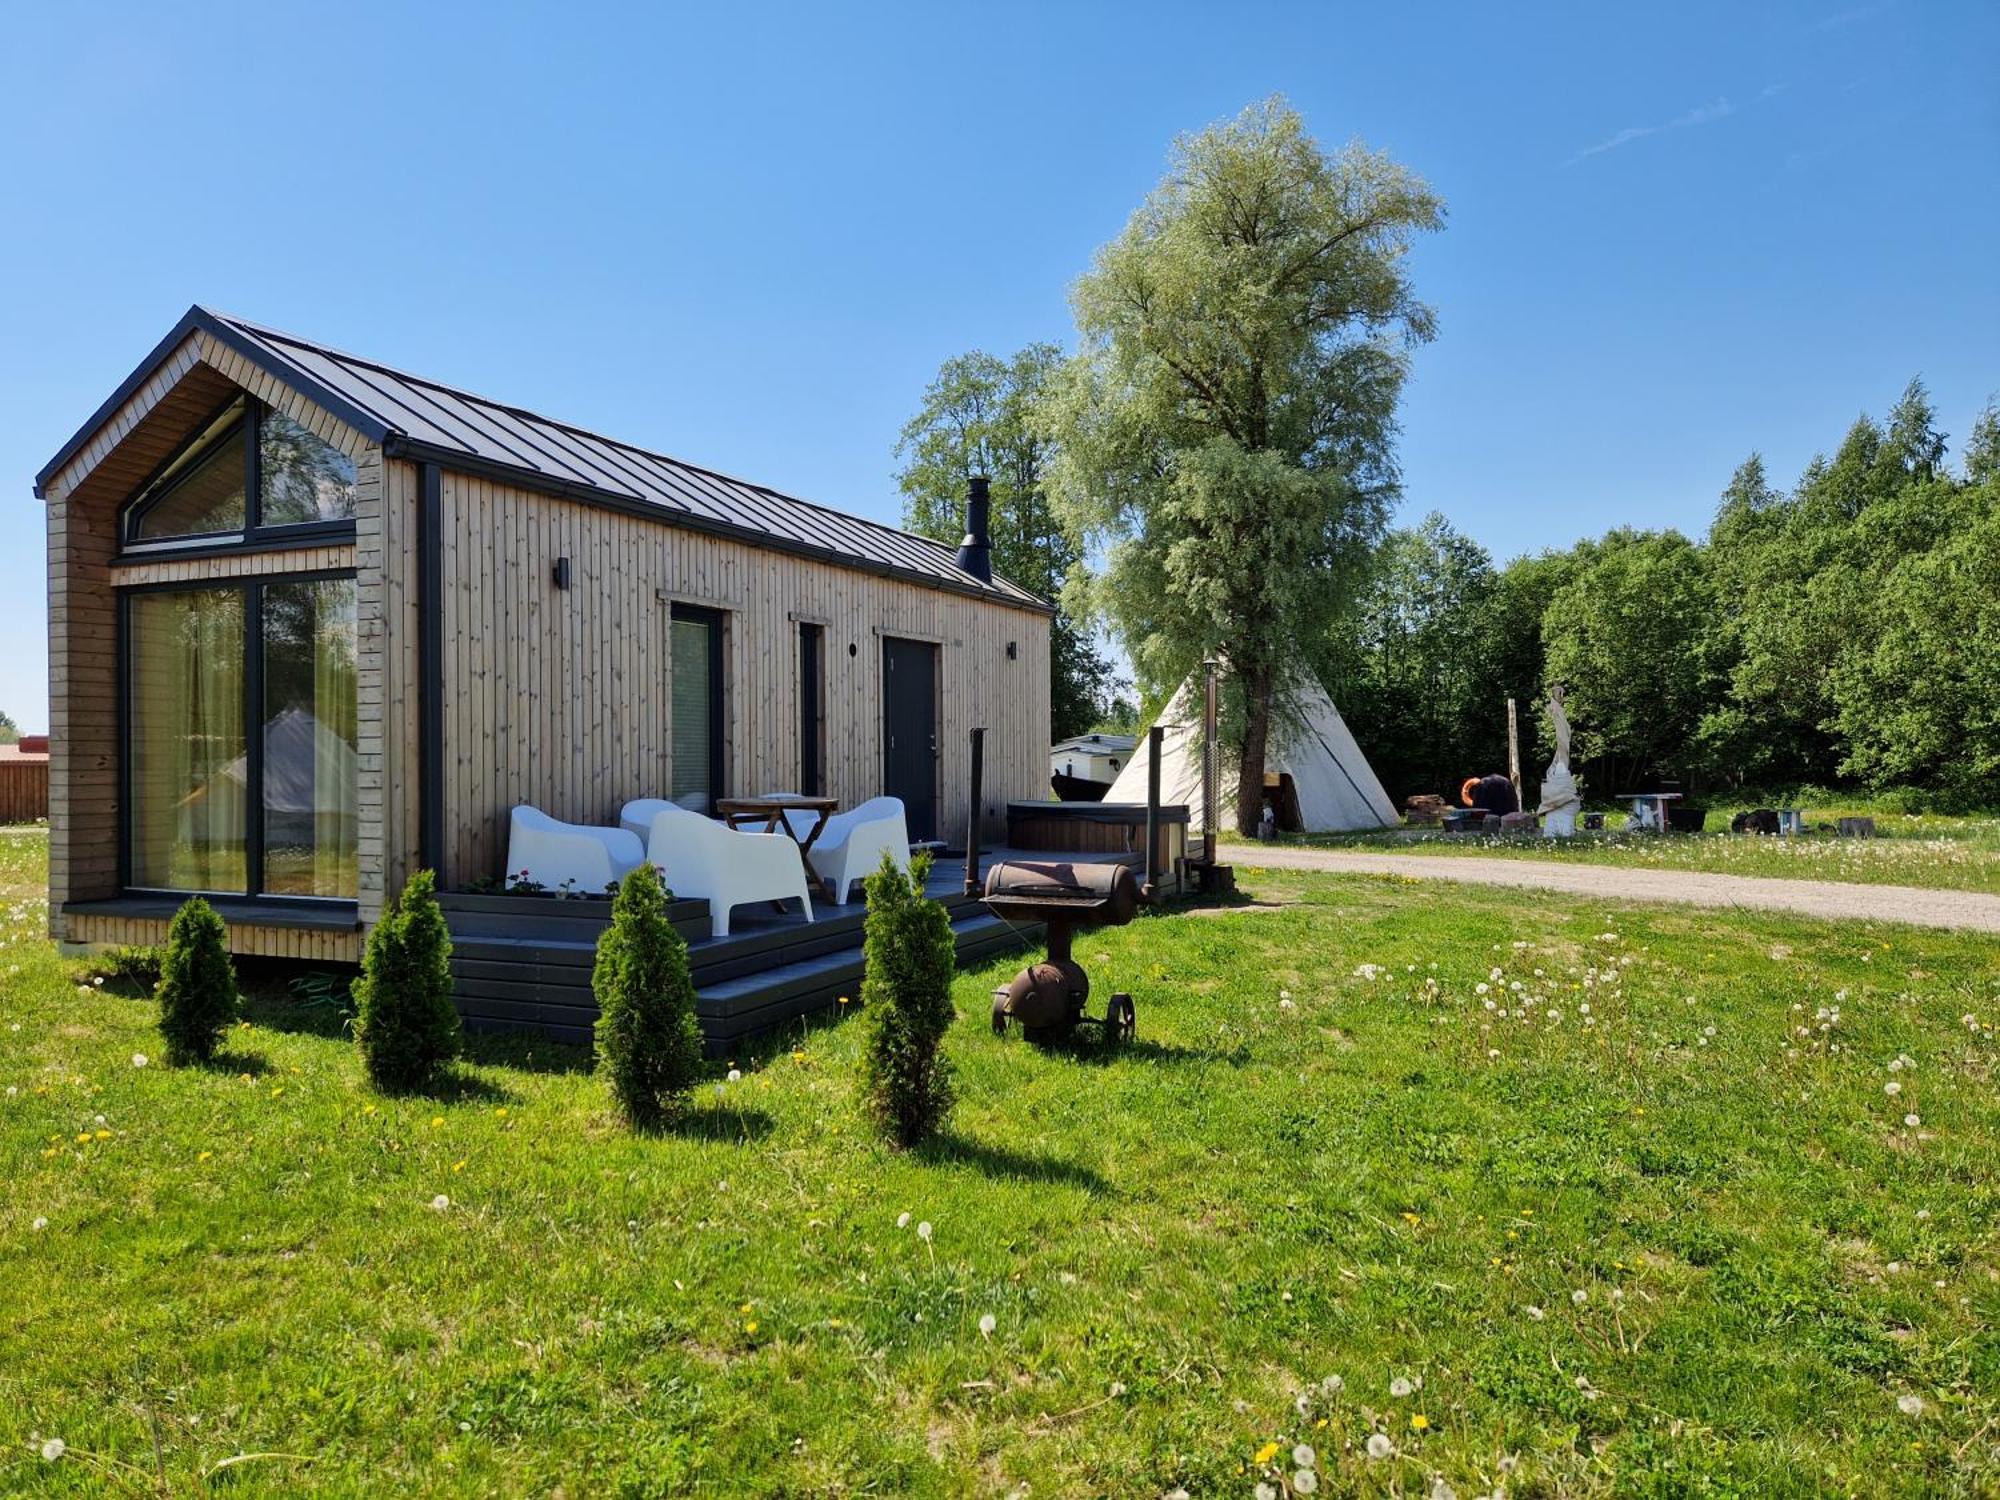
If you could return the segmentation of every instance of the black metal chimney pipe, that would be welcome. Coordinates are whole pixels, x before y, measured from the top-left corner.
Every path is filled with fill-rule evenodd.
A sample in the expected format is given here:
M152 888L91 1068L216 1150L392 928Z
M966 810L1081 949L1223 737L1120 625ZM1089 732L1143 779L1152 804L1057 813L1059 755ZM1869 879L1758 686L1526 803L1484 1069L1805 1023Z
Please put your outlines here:
M979 475L969 478L966 507L966 533L957 551L956 562L961 569L984 582L992 582L989 534L990 509L987 476Z

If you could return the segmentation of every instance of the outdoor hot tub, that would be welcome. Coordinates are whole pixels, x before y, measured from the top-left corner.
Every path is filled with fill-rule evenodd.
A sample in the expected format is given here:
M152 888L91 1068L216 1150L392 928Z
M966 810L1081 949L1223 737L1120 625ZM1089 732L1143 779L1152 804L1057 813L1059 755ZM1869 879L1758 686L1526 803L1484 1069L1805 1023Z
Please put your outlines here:
M1144 862L1147 809L1143 803L1118 803L1087 801L1009 802L1007 809L1007 844L1011 849L1025 851L1128 855ZM1158 808L1158 846L1155 863L1164 878L1175 878L1186 855L1189 814L1186 805L1163 805Z

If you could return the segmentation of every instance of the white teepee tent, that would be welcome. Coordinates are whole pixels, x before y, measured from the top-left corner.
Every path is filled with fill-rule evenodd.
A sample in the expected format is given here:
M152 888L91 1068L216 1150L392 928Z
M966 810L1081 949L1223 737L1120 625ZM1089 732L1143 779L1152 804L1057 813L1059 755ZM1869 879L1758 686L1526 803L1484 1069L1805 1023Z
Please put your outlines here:
M1267 776L1290 778L1296 796L1301 832L1328 832L1398 826L1401 821L1389 796L1365 758L1342 717L1317 680L1307 676L1297 695L1298 724L1275 723L1266 766ZM1188 806L1190 835L1204 832L1201 789L1202 733L1201 693L1192 676L1177 691L1158 721L1163 731L1161 802ZM1137 748L1106 794L1107 803L1144 803L1147 799L1151 736L1142 733ZM1218 817L1227 821L1235 790L1228 774L1218 773Z

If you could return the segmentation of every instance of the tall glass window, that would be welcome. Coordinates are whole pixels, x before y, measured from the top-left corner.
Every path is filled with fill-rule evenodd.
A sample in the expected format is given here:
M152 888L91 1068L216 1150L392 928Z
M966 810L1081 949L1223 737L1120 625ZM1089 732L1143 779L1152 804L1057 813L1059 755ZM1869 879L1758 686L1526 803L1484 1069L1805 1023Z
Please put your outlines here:
M245 893L248 772L244 718L245 596L238 588L138 594L130 600L129 823L132 884L148 888Z
M263 682L263 889L267 894L351 898L357 893L356 588L352 578L271 583L262 588Z
M184 590L134 592L128 599L126 640L129 881L138 888L354 899L358 892L356 587L353 578L271 579ZM246 730L245 705L261 683L252 731Z

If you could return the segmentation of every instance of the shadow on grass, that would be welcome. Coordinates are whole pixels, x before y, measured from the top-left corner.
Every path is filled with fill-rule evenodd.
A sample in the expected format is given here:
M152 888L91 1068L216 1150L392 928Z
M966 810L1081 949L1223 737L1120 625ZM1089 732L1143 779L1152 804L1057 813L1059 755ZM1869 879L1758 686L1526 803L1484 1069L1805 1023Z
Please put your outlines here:
M424 1100L440 1104L464 1103L511 1104L518 1102L520 1096L504 1086L458 1068L448 1066L427 1082L409 1087L384 1087L369 1081L369 1086L386 1098L406 1100Z
M1040 1184L1070 1186L1098 1193L1113 1193L1112 1185L1092 1168L1051 1156L1033 1155L971 1139L947 1130L914 1147L910 1155L933 1165L970 1167L987 1175Z
M1111 1040L1096 1026L1081 1026L1064 1036L1039 1036L1031 1040L1011 1029L1009 1038L1018 1037L1021 1045L1029 1046L1038 1053L1051 1058L1087 1066L1104 1067L1119 1063L1156 1065L1216 1063L1239 1068L1251 1058L1247 1047L1224 1050L1159 1042L1136 1036L1120 1041Z
M262 1077L271 1071L269 1062L261 1053L223 1049L217 1052L204 1063L198 1065L211 1072L239 1076Z
M771 1117L761 1109L726 1106L712 1108L698 1107L688 1108L654 1125L637 1129L636 1133L655 1139L675 1139L723 1144L747 1144L760 1141L770 1135L774 1127Z
M467 1028L464 1034L464 1056L467 1061L482 1066L503 1067L541 1074L584 1074L593 1070L593 1049L586 1044L559 1042L536 1032Z

